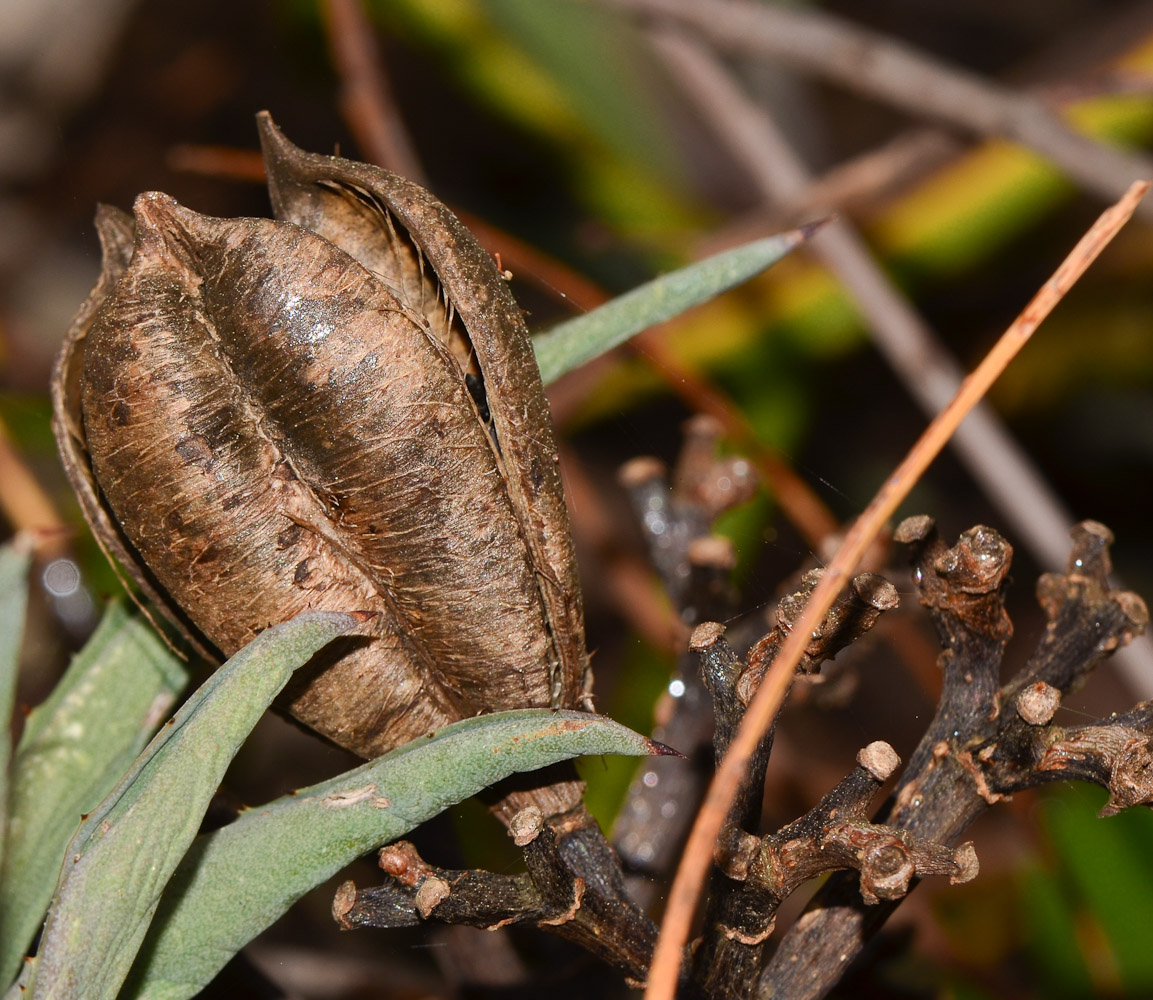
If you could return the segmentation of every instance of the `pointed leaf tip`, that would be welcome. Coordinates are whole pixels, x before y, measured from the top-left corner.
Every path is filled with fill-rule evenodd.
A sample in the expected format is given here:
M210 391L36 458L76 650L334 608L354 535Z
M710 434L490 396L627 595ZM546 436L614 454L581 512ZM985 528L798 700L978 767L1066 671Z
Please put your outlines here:
M687 755L684 754L672 747L655 740L649 739L646 742L650 749L651 755L658 756L671 756L683 759L688 759Z
M795 230L800 236L800 242L807 241L814 235L839 218L835 212L820 219L801 225Z

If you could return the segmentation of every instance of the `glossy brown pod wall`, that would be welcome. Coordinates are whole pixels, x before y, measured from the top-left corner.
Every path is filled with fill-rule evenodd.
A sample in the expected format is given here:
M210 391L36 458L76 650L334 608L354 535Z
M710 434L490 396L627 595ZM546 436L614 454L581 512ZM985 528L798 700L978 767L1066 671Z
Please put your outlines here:
M69 474L93 530L161 615L210 651L229 656L264 628L309 607L377 611L366 634L298 677L285 700L291 714L339 744L368 758L460 717L515 707L578 706L588 684L581 603L551 424L526 327L492 260L442 203L414 184L375 167L297 150L263 114L259 120L276 220L205 218L154 192L137 198L134 218L104 208L97 220L105 252L103 276L73 323L59 362L54 393L56 433Z

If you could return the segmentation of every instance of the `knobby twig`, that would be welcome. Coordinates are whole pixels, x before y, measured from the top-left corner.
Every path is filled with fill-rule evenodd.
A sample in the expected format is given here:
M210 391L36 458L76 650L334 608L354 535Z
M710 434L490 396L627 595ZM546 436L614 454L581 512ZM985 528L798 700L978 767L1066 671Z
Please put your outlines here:
M1132 214L1151 183L1134 183L1119 203L1106 211L1079 243L970 376L965 379L953 400L934 420L849 531L764 680L714 778L690 837L672 887L646 990L647 1000L673 1000L680 964L680 955L707 871L714 844L741 783L747 765L780 706L809 635L823 617L874 537L947 441L958 425L1038 326Z
M711 533L715 515L746 500L757 487L751 462L738 457L717 458L723 428L713 417L699 415L686 422L684 442L672 478L662 462L652 458L637 458L624 465L619 477L646 543L649 561L656 569L688 635L688 627L704 620L728 620L736 612L736 596L729 577L736 560L730 542ZM647 761L631 784L613 827L613 841L626 871L637 877L632 888L633 897L642 903L653 902L659 883L655 882L674 867L713 766L710 744L713 732L712 703L684 639L669 697L660 707L653 738L677 747L689 757L688 761L658 758Z
M844 286L865 315L873 340L912 396L927 414L937 413L957 391L963 372L916 310L884 272L859 234L847 221L837 219L814 238L810 248ZM653 44L737 160L746 168L769 203L788 204L811 188L812 179L800 158L770 116L746 96L716 57L679 30L653 30ZM1057 569L1062 565L1073 518L989 406L982 402L971 412L950 442L983 490L1003 514L1015 537L1022 538L1044 568ZM1140 697L1152 692L1153 648L1145 639L1120 664L1132 689Z
M603 581L608 601L636 632L657 648L673 654L683 649L688 636L688 629L668 600L661 595L651 563L638 553L627 551L619 537L618 527L598 488L578 455L562 447L561 460L575 539L579 549L593 551L601 566L593 569Z
M410 843L401 842L382 849L378 863L391 878L379 887L360 890L352 882L343 883L333 901L333 915L343 928L411 926L428 920L493 929L524 921L570 939L639 981L645 977L656 932L655 925L629 901L620 869L600 831L587 815L563 824L547 823L538 809L529 807L514 816L509 829L525 857L528 873L512 876L474 870L456 871L437 868L424 861Z
M1013 551L997 533L981 526L965 533L954 547L946 548L929 518L910 518L898 528L897 538L913 547L914 577L922 604L930 610L945 650L943 694L933 719L877 822L935 843L950 844L978 814L1013 791L1072 776L1093 781L1111 790L1106 812L1153 798L1150 714L1146 703L1125 714L1071 729L1050 723L1063 694L1079 686L1102 659L1143 629L1149 614L1137 595L1109 589L1108 530L1091 521L1077 527L1066 573L1043 576L1037 590L1049 624L1031 659L1014 679L1000 689L997 682L1003 652L1012 630L1001 598ZM836 983L870 937L882 926L896 904L865 899L851 880L835 875L815 896L803 917L788 931L761 978L758 997L818 998Z

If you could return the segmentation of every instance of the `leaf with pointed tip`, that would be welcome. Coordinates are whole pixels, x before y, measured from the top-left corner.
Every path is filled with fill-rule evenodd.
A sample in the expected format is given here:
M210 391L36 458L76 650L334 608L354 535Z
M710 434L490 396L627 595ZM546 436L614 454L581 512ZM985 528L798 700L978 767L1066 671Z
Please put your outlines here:
M30 713L13 760L10 787L10 818L6 851L0 869L0 985L10 984L41 925L56 885L66 848L84 813L96 808L141 751L187 681L186 669L147 622L129 612L121 601L110 604L99 627L69 667L49 697ZM0 641L10 633L0 624Z
M239 949L282 914L295 900L363 854L401 836L421 822L515 772L532 770L579 755L663 753L667 749L604 717L579 712L530 709L498 713L465 720L418 739L341 776L243 813L235 822L198 839L178 869L164 898L122 997L171 1000L194 996Z
M585 314L566 321L535 337L532 343L545 385L618 345L645 329L668 320L748 280L776 263L808 238L817 229L817 224L759 240L728 250L659 277Z
M215 672L157 735L113 791L83 823L69 845L64 868L41 941L31 993L31 1000L116 997L151 921L164 887L194 838L208 804L234 754L293 672L333 639L360 625L364 616L331 612L308 612L264 632Z

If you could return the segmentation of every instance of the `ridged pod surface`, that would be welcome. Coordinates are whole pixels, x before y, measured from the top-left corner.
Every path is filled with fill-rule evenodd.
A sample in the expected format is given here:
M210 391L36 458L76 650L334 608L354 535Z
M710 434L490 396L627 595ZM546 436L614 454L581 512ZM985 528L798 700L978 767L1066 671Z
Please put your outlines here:
M291 714L331 740L368 758L454 720L512 707L577 707L589 685L579 590L551 423L524 320L492 260L442 203L412 183L380 168L300 151L283 137L265 113L259 121L276 221L199 216L157 192L137 198L134 219L108 208L97 214L105 261L101 279L73 323L59 361L54 392L55 428L66 467L94 533L159 613L211 654L230 655L267 627L308 608L375 611L371 624L298 674L282 701Z

